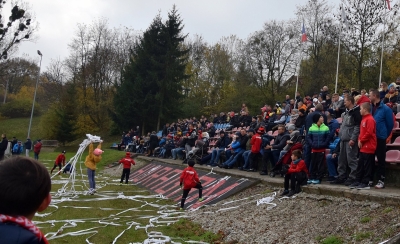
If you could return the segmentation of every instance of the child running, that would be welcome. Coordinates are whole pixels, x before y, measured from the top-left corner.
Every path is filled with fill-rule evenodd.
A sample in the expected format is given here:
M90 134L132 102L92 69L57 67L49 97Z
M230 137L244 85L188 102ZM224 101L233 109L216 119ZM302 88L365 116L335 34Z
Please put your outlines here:
M121 186L123 182L124 177L125 179L125 184L128 184L128 180L129 178L131 165L135 165L135 161L130 157L130 152L126 152L126 157L120 160L119 161L120 164L123 164L123 168L120 184Z
M13 157L0 162L0 235L1 243L26 243L47 244L48 242L42 232L31 222L36 212L44 211L49 205L51 201L50 191L51 189L51 181L47 169L40 163L28 157Z
M202 186L197 173L196 171L193 167L195 163L193 160L189 160L188 163L188 167L183 170L180 177L180 185L182 189L182 183L183 185L183 193L181 201L181 206L180 210L183 210L185 201L189 193L192 188L197 188L199 191L199 199L200 203L203 200L202 195Z
M358 162L356 172L356 177L354 183L350 185L350 188L363 189L370 189L369 182L372 181L372 169L375 163L375 151L377 146L376 127L376 123L372 115L370 114L371 106L369 102L365 102L360 105L360 113L362 116L362 120L360 126L360 132L358 140L358 145L360 150Z
M58 165L59 168L59 173L58 171L59 176L61 174L61 170L62 166L65 166L66 157L65 156L66 151L62 151L62 153L58 155L55 161L53 168L51 170L51 175L53 171Z
M292 153L291 157L292 161L288 170L286 174L285 173L284 186L284 190L281 195L281 196L285 196L290 197L297 193L301 191L300 185L306 185L308 176L309 173L305 163L301 158L302 157L301 152L300 150L294 150ZM289 179L290 181L290 192L289 189Z

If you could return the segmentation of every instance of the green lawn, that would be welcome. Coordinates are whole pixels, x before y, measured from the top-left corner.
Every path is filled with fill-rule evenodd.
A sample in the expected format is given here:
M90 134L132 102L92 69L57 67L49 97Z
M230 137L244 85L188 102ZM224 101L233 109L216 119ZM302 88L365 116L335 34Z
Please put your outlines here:
M30 118L17 118L13 119L10 119L0 120L0 133L6 133L8 139L10 140L14 136L18 139L22 141L25 141L27 137L29 125ZM40 129L39 125L41 117L33 117L30 136L32 140L36 140L40 138L42 138L40 134Z

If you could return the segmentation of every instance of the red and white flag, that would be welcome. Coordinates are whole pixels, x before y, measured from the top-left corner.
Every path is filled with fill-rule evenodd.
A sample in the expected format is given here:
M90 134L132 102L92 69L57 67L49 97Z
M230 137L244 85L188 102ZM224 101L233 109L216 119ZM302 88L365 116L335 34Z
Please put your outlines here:
M391 0L386 0L388 9L391 10L390 1Z
M302 31L301 42L306 42L307 40L307 36L304 24L304 23L303 21Z

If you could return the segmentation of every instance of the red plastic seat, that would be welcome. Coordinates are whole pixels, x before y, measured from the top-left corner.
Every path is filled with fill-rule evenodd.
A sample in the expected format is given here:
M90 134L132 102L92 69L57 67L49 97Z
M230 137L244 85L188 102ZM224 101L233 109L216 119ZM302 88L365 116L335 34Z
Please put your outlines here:
M395 117L397 119L395 120L400 120L400 112L398 112Z
M393 143L389 143L385 146L400 146L400 136L396 137L395 141Z
M389 163L400 163L400 151L396 150L390 150L386 152L386 157L385 161Z
M393 132L399 132L400 130L399 126L399 122L397 121L394 122Z

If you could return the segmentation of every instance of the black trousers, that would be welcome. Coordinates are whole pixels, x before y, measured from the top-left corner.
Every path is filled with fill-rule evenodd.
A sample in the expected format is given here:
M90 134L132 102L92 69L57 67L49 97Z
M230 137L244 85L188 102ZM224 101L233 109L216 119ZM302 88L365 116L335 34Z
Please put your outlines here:
M311 166L310 175L311 175L310 179L317 180L321 180L323 176L324 170L323 164L325 155L325 152L312 152L311 155Z
M373 164L372 179L376 173L376 176L377 174L378 180L384 181L385 177L385 169L386 149L386 139L377 139L377 147L375 153L376 156L378 161L377 164L379 165L375 166L375 164Z
M181 201L181 208L185 207L184 206L184 204L189 193L191 189L185 189L184 188L183 193ZM199 191L199 198L203 197L202 196L202 185L198 183L194 188L198 189Z
M59 167L59 171L61 171L62 166L61 163L60 163L57 165L57 164L54 164L54 165L51 171L51 173L53 172L54 169L58 166ZM60 172L61 173L61 172Z
M373 154L369 154L360 152L359 155L359 159L356 171L356 181L361 183L368 184L373 179L372 177L372 173L375 160L375 155Z
M287 190L289 189L289 179L290 181L290 189L297 192L296 189L296 185L298 190L300 187L307 178L307 174L304 172L297 172L295 173L286 174L284 180L284 189Z
M252 169L258 169L258 165L256 165L256 160L261 154L259 153L255 153L251 152L249 158L249 166L250 164L249 168Z
M128 181L130 173L130 168L124 168L122 172L121 179L120 183L122 183L124 178L125 178L125 184L128 184Z

